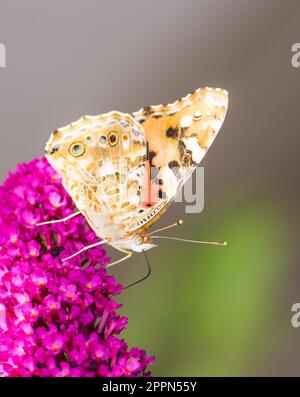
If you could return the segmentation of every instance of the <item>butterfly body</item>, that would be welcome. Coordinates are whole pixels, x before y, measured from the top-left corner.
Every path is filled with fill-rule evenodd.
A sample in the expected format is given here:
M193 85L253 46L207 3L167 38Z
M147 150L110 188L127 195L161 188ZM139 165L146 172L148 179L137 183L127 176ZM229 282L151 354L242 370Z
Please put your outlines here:
M155 247L148 233L149 228L159 219L172 202L176 194L201 160L212 143L224 119L228 104L228 93L223 89L201 88L172 104L145 107L131 114L120 113L115 111L97 116L84 116L77 121L55 131L51 136L46 146L46 157L62 178L63 185L71 196L76 206L99 237L107 240L109 244L119 249L139 252Z

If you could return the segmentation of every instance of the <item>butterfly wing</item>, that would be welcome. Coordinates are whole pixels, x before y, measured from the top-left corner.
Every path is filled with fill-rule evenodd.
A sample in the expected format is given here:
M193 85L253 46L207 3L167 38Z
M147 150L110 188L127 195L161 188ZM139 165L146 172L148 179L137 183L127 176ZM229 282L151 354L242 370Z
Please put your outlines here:
M201 160L213 142L224 120L228 104L228 93L223 89L201 88L172 104L145 107L136 112L132 116L117 112L112 112L94 117L86 116L71 124L54 132L46 146L46 157L62 178L62 183L74 201L76 206L85 216L91 226L99 237L108 237L112 240L126 239L130 234L141 228L147 230L166 210L179 190Z
M187 96L168 105L148 106L134 113L133 116L144 128L147 143L148 159L147 170L145 174L142 195L143 199L141 204L140 215L131 226L131 230L141 227L149 228L166 209L170 204L179 190L200 162L212 144L224 120L228 106L228 92L218 88L200 88Z
M72 198L76 206L84 215L90 225L99 237L108 238L112 240L122 239L126 236L125 227L131 223L142 201L141 195L146 159L146 143L143 128L130 115L115 112L93 117L86 116L73 123L54 132L46 146L46 157L57 172L61 175L63 185Z

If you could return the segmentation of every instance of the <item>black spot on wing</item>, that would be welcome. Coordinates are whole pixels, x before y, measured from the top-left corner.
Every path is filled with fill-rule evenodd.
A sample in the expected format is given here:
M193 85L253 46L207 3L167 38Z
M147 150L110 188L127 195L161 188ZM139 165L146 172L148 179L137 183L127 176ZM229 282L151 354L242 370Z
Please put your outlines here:
M57 145L54 145L49 153L50 153L50 155L54 154L55 152L59 150L60 145L59 144L55 144Z
M160 186L163 185L163 180L159 178L155 177L153 181L155 184ZM156 174L155 176L157 176Z
M166 131L166 135L167 137L175 139L178 138L178 128L169 127Z
M196 165L196 164L192 159L192 152L191 150L187 150L186 147L185 143L181 140L178 143L178 147L180 155L181 166L184 167L190 167Z
M148 157L149 163L152 168L153 165L153 160L157 153L153 151L149 151L148 153Z
M171 161L168 163L169 168L172 168L170 169L177 167L179 167L179 165L177 161L175 160Z
M160 199L165 199L166 197L166 193L161 190L163 189L159 189L158 196Z
M150 107L152 106L146 106L143 108L143 112L144 116L148 116L152 113L154 112L152 108Z

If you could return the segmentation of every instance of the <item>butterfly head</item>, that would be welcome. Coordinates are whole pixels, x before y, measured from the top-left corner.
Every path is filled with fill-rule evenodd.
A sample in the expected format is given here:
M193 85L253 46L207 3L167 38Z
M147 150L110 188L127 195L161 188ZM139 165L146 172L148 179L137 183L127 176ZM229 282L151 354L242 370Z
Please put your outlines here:
M135 249L139 251L137 252L140 252L144 250L148 250L156 246L153 242L150 236L148 235L143 235L145 236L140 235L136 235L134 239Z
M125 240L122 240L114 242L113 245L120 248L125 249L127 249L136 252L140 252L148 250L157 246L157 245L153 244L152 240L150 236L142 233L138 233L133 235Z

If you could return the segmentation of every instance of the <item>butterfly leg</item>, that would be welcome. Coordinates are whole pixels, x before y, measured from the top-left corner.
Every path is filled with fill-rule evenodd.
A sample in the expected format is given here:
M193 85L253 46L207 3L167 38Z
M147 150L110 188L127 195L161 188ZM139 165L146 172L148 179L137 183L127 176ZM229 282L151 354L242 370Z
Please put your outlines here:
M76 212L64 218L56 220L43 222L37 224L36 226L40 226L44 225L51 224L59 223L67 221L81 214L81 212L79 211L77 212Z
M123 261L124 261L132 256L133 252L128 250L122 249L113 245L112 245L115 249L121 252L127 254L124 257L107 265L106 268L109 268Z
M109 241L108 238L107 240L103 240L98 242L84 247L80 250L76 252L70 256L63 259L62 258L62 262L64 262L75 257L83 252L88 250L92 248L94 248L105 243Z

